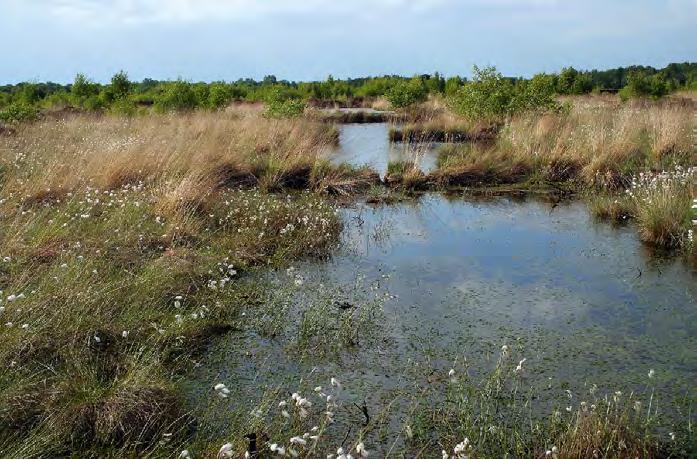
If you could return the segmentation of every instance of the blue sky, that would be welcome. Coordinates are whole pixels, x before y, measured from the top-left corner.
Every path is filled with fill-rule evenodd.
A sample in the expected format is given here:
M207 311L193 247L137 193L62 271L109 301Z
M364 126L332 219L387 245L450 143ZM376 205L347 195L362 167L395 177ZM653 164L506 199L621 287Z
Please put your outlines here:
M0 0L0 41L3 45L0 61L0 84L27 80L69 82L78 71L102 82L122 68L134 79L149 77L163 79L181 77L192 81L233 80L242 77L260 78L267 74L294 80L324 79L329 74L339 77L390 74L442 73L468 75L473 64L494 64L507 75L527 75L542 71L557 71L568 64L580 68L608 68L636 63L658 66L671 62L697 61L697 0L108 0Z

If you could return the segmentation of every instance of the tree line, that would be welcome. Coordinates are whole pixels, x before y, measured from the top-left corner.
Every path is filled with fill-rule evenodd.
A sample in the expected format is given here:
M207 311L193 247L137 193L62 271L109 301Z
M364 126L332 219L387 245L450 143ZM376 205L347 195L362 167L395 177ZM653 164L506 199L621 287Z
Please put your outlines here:
M449 98L461 93L482 77L476 67L473 80L457 76L447 78L437 72L409 77L394 75L346 79L336 79L330 75L325 81L299 82L280 80L271 74L261 80L243 79L232 82L219 81L215 82L161 81L146 78L141 81L131 81L123 70L114 75L108 83L97 83L83 74L78 74L70 85L50 82L24 82L17 84L0 86L0 120L8 121L32 117L42 109L54 106L73 107L84 110L103 110L132 115L145 106L160 111L203 109L219 109L234 101L264 102L280 113L292 113L302 109L307 101L345 101L353 99L386 97L394 108L405 107L425 99L430 94L441 94ZM661 69L645 66L620 67L615 69L583 71L568 67L555 74L541 74L528 78L505 77L494 71L509 92L517 88L519 93L544 84L545 90L560 94L584 94L596 91L619 92L621 97L660 97L680 89L697 89L697 63L673 63Z

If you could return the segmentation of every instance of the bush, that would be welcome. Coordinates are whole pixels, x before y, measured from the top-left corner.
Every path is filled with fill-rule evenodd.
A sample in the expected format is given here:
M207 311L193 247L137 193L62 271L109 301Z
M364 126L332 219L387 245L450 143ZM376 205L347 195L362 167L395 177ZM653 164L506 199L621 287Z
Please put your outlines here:
M33 106L23 102L17 102L8 106L7 108L0 112L0 121L12 124L34 120L38 115L38 110Z
M593 83L590 77L587 73L581 73L572 67L562 69L556 81L556 91L560 94L583 94L591 92L593 88Z
M619 94L622 100L625 101L631 98L644 97L650 97L656 99L663 97L669 93L669 88L662 74L649 75L643 72L638 71L629 73L627 80L627 85L621 90Z
M191 84L182 80L178 80L175 82L168 84L162 95L157 99L155 104L157 109L160 111L180 111L193 110L198 105L198 99L196 94L193 89Z
M421 79L416 77L408 81L400 81L390 88L385 95L393 108L404 108L426 100L428 93L427 89Z
M109 111L113 114L130 117L135 116L138 112L138 108L134 101L127 99L120 99L112 103Z
M82 102L82 107L87 110L94 111L104 108L104 100L97 95L89 97Z
M512 82L504 77L493 67L486 67L482 69L474 65L473 72L473 81L463 86L449 99L454 110L467 118L479 120L497 120L511 114L511 102L513 98L514 90Z
M213 83L210 87L208 97L208 106L213 109L219 109L223 108L228 105L233 100L234 96L232 89L230 86L224 83Z
M45 107L64 107L73 105L73 100L71 96L68 92L57 92L47 96L40 102L40 106Z
M299 116L303 113L306 105L304 101L297 99L291 99L283 101L276 101L268 102L265 113L268 116L274 118L290 118Z
M559 108L558 104L555 97L555 84L554 77L549 75L539 74L534 76L531 80L521 82L516 85L513 97L510 104L510 109L511 113L518 113L522 112L540 110L544 111L549 110L555 110Z
M199 83L197 84L192 84L192 90L194 94L195 98L195 104L194 108L199 107L208 107L210 91L210 89L208 85L204 83Z
M460 114L473 120L500 121L517 113L536 110L543 111L560 108L555 100L555 82L554 77L542 74L534 76L531 80L514 83L511 79L504 78L494 67L486 67L482 69L475 66L473 70L474 77L472 82L465 84L450 97L450 103L453 109Z
M98 108L99 104L95 103L98 99L99 91L99 85L92 82L83 74L78 73L70 89L70 93L73 104L75 105L93 110Z
M45 93L40 92L37 84L33 83L23 83L20 90L17 94L15 101L22 104L29 105L34 105L38 103L45 95Z
M129 79L127 74L123 71L120 71L114 75L111 80L111 92L115 100L127 98L130 93L132 88L132 84Z
M274 118L289 118L296 117L302 114L306 106L305 101L294 97L286 93L278 88L274 88L269 94L266 99L266 106L265 115Z

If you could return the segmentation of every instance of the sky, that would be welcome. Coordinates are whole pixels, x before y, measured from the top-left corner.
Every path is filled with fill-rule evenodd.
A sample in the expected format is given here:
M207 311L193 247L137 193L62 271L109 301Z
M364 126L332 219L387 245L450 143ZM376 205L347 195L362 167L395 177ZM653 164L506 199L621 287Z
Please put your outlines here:
M28 81L70 82L79 71L98 81L105 81L122 68L135 80L146 78L200 81L234 80L249 77L258 79L271 74L287 80L324 80L329 74L339 78L389 74L411 75L438 71L446 75L469 75L473 65L494 65L507 76L527 76L540 72L553 72L570 65L580 69L607 68L637 64L661 66L671 62L697 61L697 0L110 0L0 0L0 84Z

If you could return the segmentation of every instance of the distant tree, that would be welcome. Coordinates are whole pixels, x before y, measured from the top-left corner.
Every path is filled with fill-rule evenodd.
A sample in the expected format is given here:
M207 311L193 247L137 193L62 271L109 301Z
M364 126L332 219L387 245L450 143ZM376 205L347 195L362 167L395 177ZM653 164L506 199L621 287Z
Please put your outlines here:
M558 77L557 82L557 92L561 94L570 94L574 93L574 86L579 75L578 71L572 67L563 68Z
M111 93L114 99L122 99L127 98L132 88L132 84L129 79L127 73L120 71L111 78Z
M433 76L427 75L421 77L424 81L427 89L429 93L440 93L444 92L445 88L445 79L438 73L440 72L435 72Z
M99 93L99 85L90 81L83 73L78 73L75 78L70 90L70 99L72 104L89 109L96 109L99 105L97 96Z
M277 84L277 79L275 75L266 75L262 81L263 86L264 85L273 85Z

